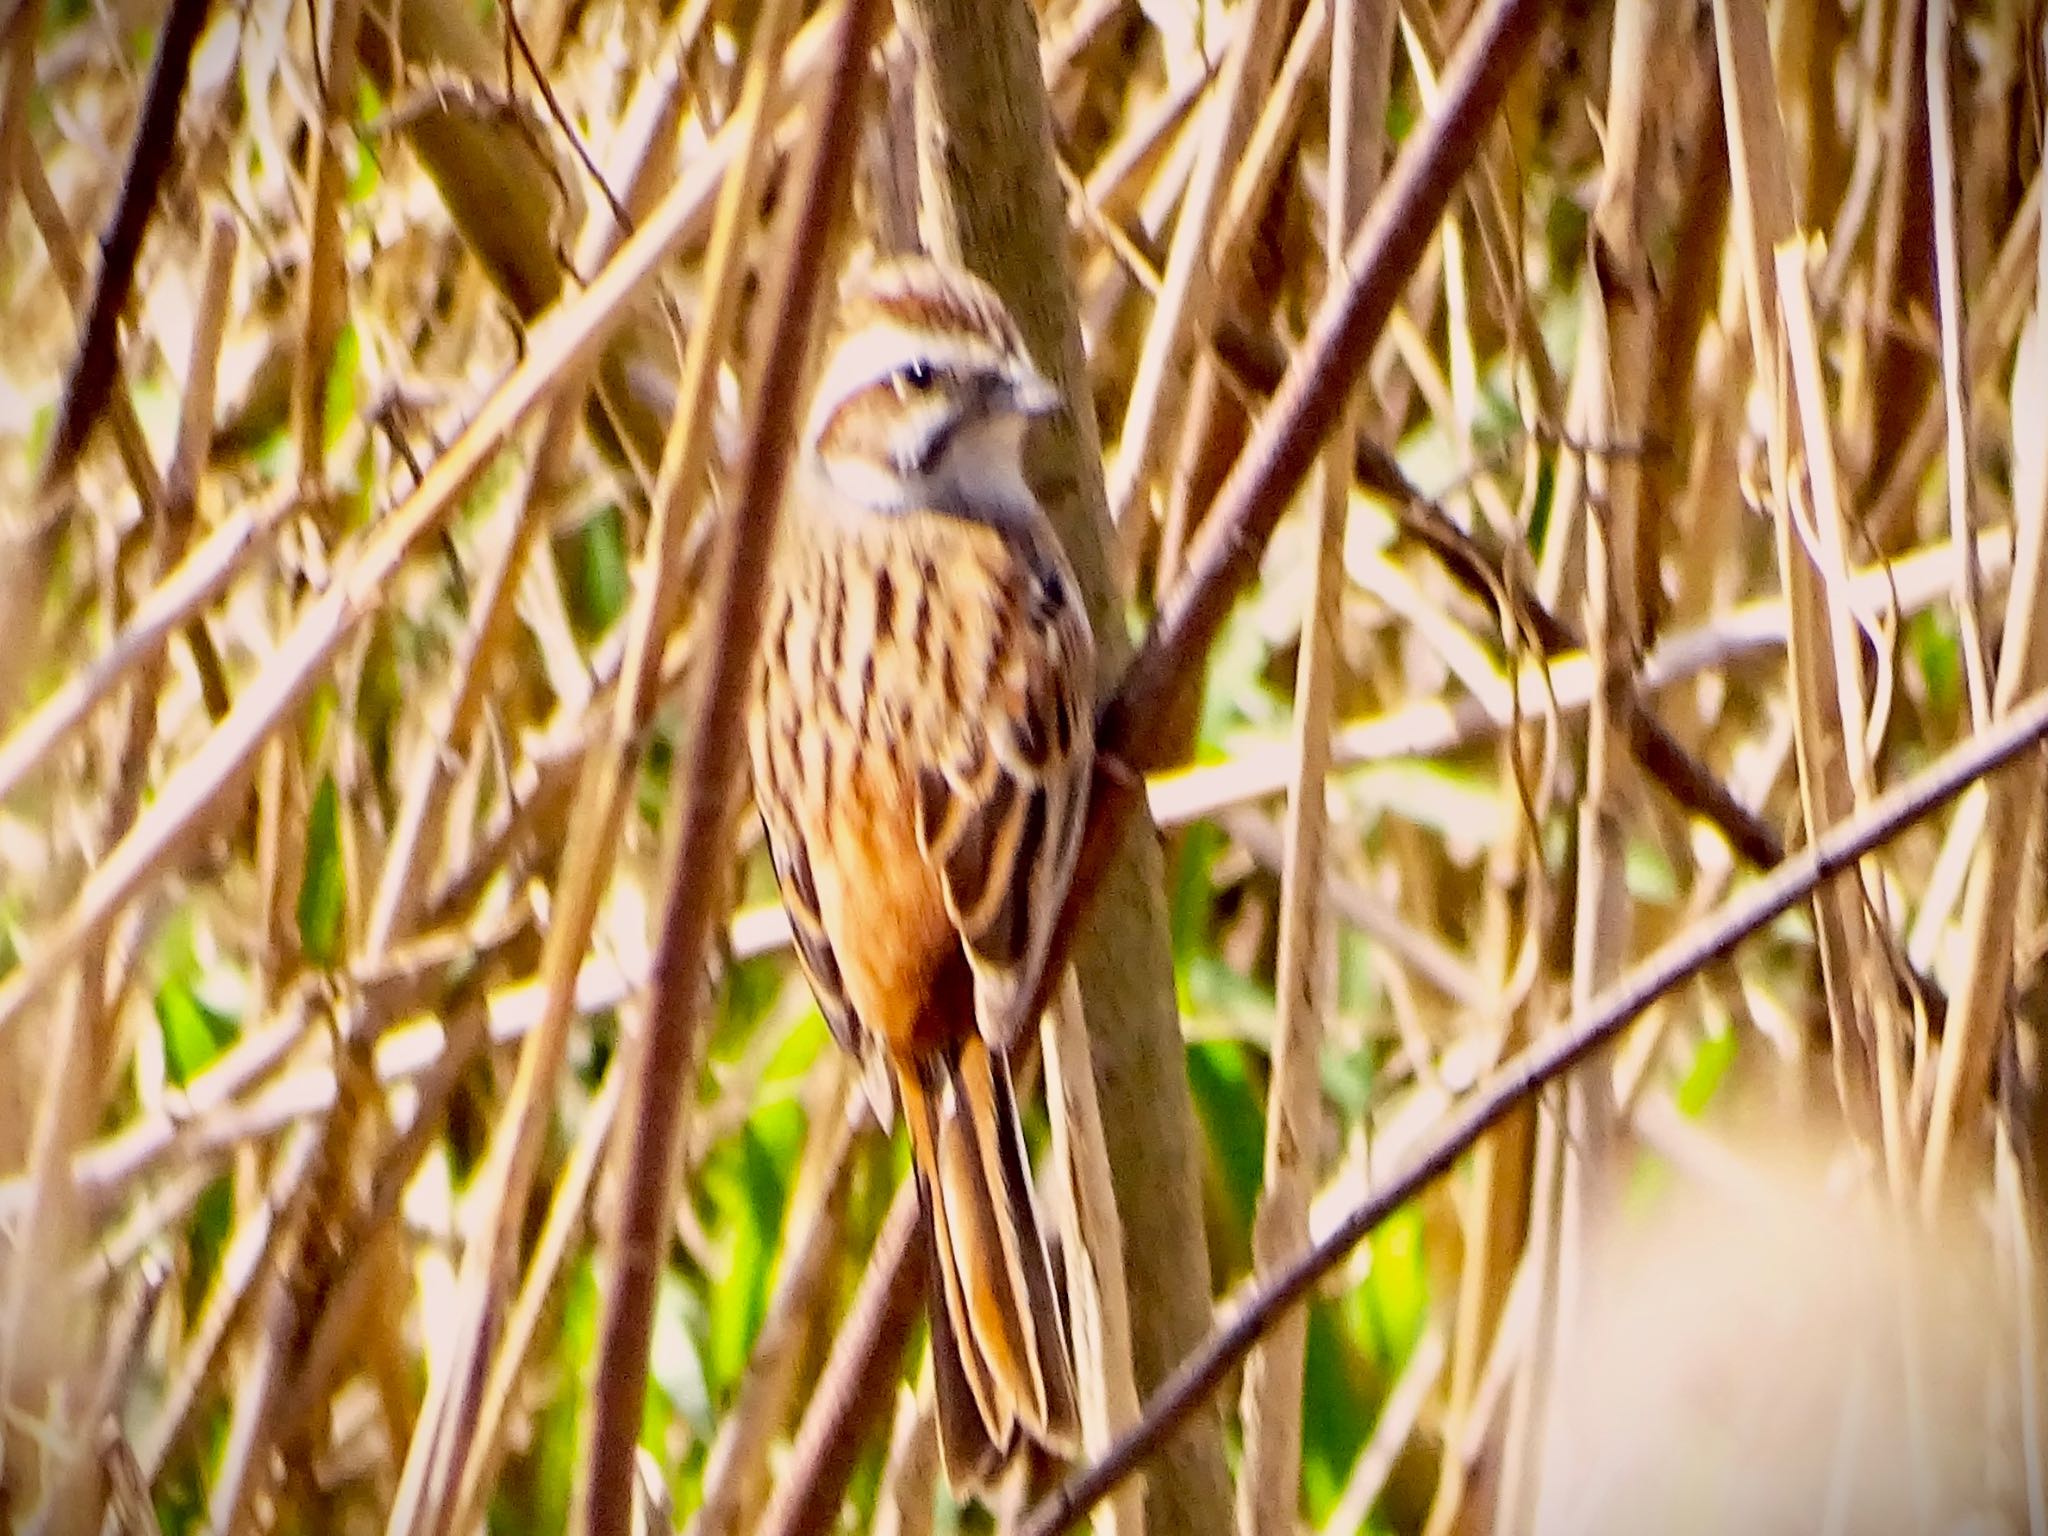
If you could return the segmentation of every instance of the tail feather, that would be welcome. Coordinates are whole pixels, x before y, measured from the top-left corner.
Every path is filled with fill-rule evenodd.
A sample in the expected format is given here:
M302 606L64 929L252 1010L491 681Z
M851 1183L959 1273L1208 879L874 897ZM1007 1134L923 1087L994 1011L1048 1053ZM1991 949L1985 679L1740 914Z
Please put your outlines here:
M978 1036L963 1049L958 1075L965 1097L976 1106L969 1119L984 1130L984 1144L991 1154L982 1166L999 1175L991 1190L994 1206L1014 1214L1002 1229L1016 1256L1013 1275L1022 1278L1021 1298L1038 1389L1035 1437L1056 1453L1070 1458L1079 1448L1079 1418L1068 1337L1051 1271L1049 1246L1039 1225L1008 1057L990 1050Z
M922 1071L900 1070L898 1079L933 1250L932 1340L941 1447L949 1479L959 1488L983 1486L1015 1452L1020 1437L1037 1441L1058 1455L1071 1456L1078 1438L1072 1370L1047 1254L1032 1199L1017 1109L1006 1062L973 1036L946 1060Z

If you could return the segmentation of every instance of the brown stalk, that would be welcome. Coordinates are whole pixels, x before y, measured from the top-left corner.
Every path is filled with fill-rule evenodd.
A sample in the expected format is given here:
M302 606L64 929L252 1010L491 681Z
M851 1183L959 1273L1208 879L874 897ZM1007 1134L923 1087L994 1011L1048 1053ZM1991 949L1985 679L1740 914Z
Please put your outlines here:
M1835 749L1845 767L1853 806L1866 805L1876 789L1876 754L1886 703L1869 700L1863 648L1865 620L1853 605L1847 509L1835 457L1832 422L1822 371L1818 333L1808 281L1809 251L1804 241L1794 241L1776 251L1776 282L1794 405L1797 410L1805 475L1792 483L1810 510L1825 602L1841 737ZM1868 921L1856 979L1873 1045L1878 1126L1895 1192L1904 1197L1910 1184L1904 1046L1907 1036L1891 981L1899 964L1889 902L1881 872L1858 870L1858 882ZM1958 550L1960 568L1977 569L1975 540Z
M1073 1344L1084 1454L1100 1454L1137 1420L1140 1396L1133 1372L1130 1303L1123 1253L1123 1225L1118 1209L1078 979L1070 967L1058 996L1040 1024L1052 1141L1052 1168L1063 1177L1063 1198L1057 1206L1065 1271L1068 1327ZM1102 1522L1102 1536L1144 1536L1146 1529L1145 1489L1129 1484L1115 1494Z
M2029 759L1989 785L1984 830L1966 884L1962 921L1964 963L1956 1002L1940 1049L1921 1180L1923 1210L1938 1211L1956 1162L1973 1175L1986 1161L1979 1123L1992 1063L2008 1033L2009 990L2014 966L2013 900L2030 837L2037 834L2044 769L2039 757ZM2008 599L1992 718L2004 722L2048 675L2048 450L2038 432L2021 427L2024 413L2048 400L2048 260L2048 242L2039 247L2032 344L2021 348L2011 390L2014 412L2014 587ZM1950 464L1950 475L1968 473L1967 465Z
M1995 259L1968 303L1963 365L1971 377L1982 377L2005 358L2027 310L2040 231L2043 175L2037 168L2000 244ZM1868 500L1866 519L1877 537L1901 525L1917 505L1928 469L1947 444L1943 399L1928 399Z
M1862 388L1852 423L1852 458L1873 482L1888 478L1894 455L1907 438L1904 426L1924 407L1940 410L1929 389L1929 357L1920 337L1897 322L1917 307L1924 313L1934 310L1929 196L1927 97L1922 59L1927 35L1918 4L1873 8L1869 16L1887 21L1891 32L1883 41L1882 85L1869 91L1867 99L1881 104L1880 141L1885 149L1877 193L1864 337L1858 338L1869 354L1850 375ZM1873 535L1884 544L1911 533L1907 528L1872 528ZM1858 427L1868 435L1859 443L1853 433Z
M497 1296L510 1279L520 1216L533 1182L573 1013L573 985L601 903L658 694L656 686L663 647L680 609L683 534L711 448L714 373L735 321L737 283L718 280L731 267L765 170L773 120L770 112L785 32L777 28L751 62L744 105L734 120L736 156L724 169L709 264L713 304L691 334L683 384L661 460L640 585L626 625L626 649L604 749L586 757L540 969L545 1001L541 1020L524 1045L508 1108L493 1143L483 1229L466 1248L458 1284L458 1316L452 1360L415 1434L388 1529L393 1533L445 1530L471 1455L476 1395L484 1389ZM687 210L686 181L673 188L627 248L654 231L662 209ZM632 1500L631 1456L606 1495ZM675 220L677 237L687 226L687 213Z
M1330 8L1320 0L1308 1L1232 175L1207 256L1221 290L1208 301L1214 315L1263 314L1274 306L1280 262L1274 257L1284 233L1288 200L1282 193L1293 183L1301 120L1308 91L1328 71ZM1250 417L1206 344L1191 359L1193 371L1167 474L1149 586L1153 592L1170 589L1185 564L1186 552L1221 483L1241 451L1250 429ZM1125 548L1135 554L1151 534L1144 525L1124 530ZM1192 742L1193 720L1172 723L1184 744ZM1344 241L1336 240L1329 250L1340 251Z
M301 271L301 326L293 391L293 412L300 478L317 504L325 483L326 400L334 350L347 319L348 281L339 208L346 175L338 135L353 118L358 38L364 0L329 0L318 11L318 36L313 40L315 76L320 95L308 137L308 252Z
M28 149L26 130L36 78L36 44L43 22L41 0L17 0L0 20L0 227L5 227L15 188L12 180Z
M107 1329L96 1376L90 1383L77 1418L72 1463L34 1530L38 1536L99 1536L109 1500L108 1468L99 1451L110 1430L117 1433L122 1405L127 1402L145 1354L148 1333L164 1293L168 1272L161 1262L153 1256L133 1266L126 1296Z
M1644 475L1637 457L1566 451L1558 475L1579 485L1586 644L1592 672L1585 729L1583 794L1576 812L1575 883L1569 915L1571 1008L1582 1011L1621 971L1632 948L1634 904L1627 887L1625 820L1634 785L1627 740L1636 662L1647 642L1649 620L1642 594L1658 585L1645 560ZM1603 173L1587 247L1586 326L1572 387L1571 433L1581 442L1638 443L1649 416L1656 303L1645 238L1653 206L1652 178L1643 174L1658 158L1660 117L1650 111L1651 78L1670 22L1650 7L1621 7L1614 12L1603 142ZM1585 1292L1588 1263L1612 1217L1624 1124L1613 1090L1611 1063L1603 1051L1566 1085L1563 1117L1544 1117L1535 1127L1528 1262L1533 1333L1514 1386L1496 1519L1506 1533L1536 1530L1555 1361L1568 1356L1574 1331L1599 1299Z
M1778 110L1766 15L1756 0L1715 0L1717 42L1730 160L1737 250L1743 276L1753 354L1772 403L1769 455L1779 571L1790 619L1789 665L1803 818L1809 841L1844 818L1853 804L1852 789L1835 743L1843 728L1834 656L1828 644L1826 587L1808 556L1796 526L1795 479L1805 475L1791 427L1791 395L1772 252L1796 233L1788 154ZM1833 1048L1832 1061L1839 1098L1852 1123L1868 1134L1878 1130L1875 1050L1857 982L1868 948L1865 910L1852 883L1842 881L1816 893L1814 917Z
M517 1295L513 1303L479 1402L472 1451L456 1501L453 1530L475 1530L507 1453L507 1429L524 1368L545 1315L555 1300L555 1289L575 1238L584 1230L602 1160L615 1126L625 1076L616 1057L590 1102L582 1128L558 1178Z
M42 25L43 0L17 0L0 29L0 230L4 230L12 206L16 169L32 155L27 129L36 82L36 44ZM41 628L39 608L43 588L31 563L0 562L0 634L35 635ZM0 657L0 728L13 716L19 679L27 674L35 652ZM37 537L34 528L8 528L0 542L0 553L10 552L11 546Z
M1294 0L1248 0L1203 121L1201 148L1177 220L1164 275L1162 292L1137 366L1108 493L1110 518L1129 560L1152 517L1140 505L1166 442L1166 427L1180 420L1191 356L1212 323L1216 273L1209 257L1231 167L1238 161L1281 52Z
M1971 379L1965 364L1961 232L1957 213L1958 175L1950 82L1954 20L1952 0L1926 0L1925 77L1934 245L1942 391L1947 440L1948 496L1951 535L1963 550L1974 548L1974 521L1971 490L1974 472L1970 433ZM1981 582L1974 558L1964 559L1955 600L1972 723L1980 728L1991 711L1991 684L1988 655L1984 644Z
M91 276L79 253L79 240L50 182L45 165L30 145L20 153L18 174L24 202L39 232L50 267L81 326L86 322L93 293ZM160 514L164 498L163 480L151 455L128 383L116 370L106 404L106 418L118 456L135 490L143 517L154 525Z
M330 1242L339 1263L320 1253L306 1267L325 1261L317 1301L295 1335L291 1379L273 1405L267 1432L282 1449L306 1443L297 1437L318 1434L322 1404L346 1376L365 1327L365 1310L374 1298L385 1316L393 1303L387 1248L406 1187L413 1181L422 1160L445 1131L450 1102L488 1040L481 977L463 976L437 1006L449 1032L445 1051L421 1077L412 1119L377 1155L366 1200L326 1214L341 1234ZM366 1044L351 1042L337 1074L334 1119L360 1113L350 1098L366 1099L373 1082Z
M1281 1313L1298 1304L1378 1225L1447 1173L1498 1122L1606 1045L1672 989L1728 955L1735 946L1892 838L1946 804L1975 782L2022 758L2048 736L2048 690L2001 716L1992 729L1968 740L1799 852L1636 965L1566 1027L1526 1050L1473 1095L1453 1122L1288 1268L1256 1286L1236 1311L1149 1401L1141 1424L1104 1458L1079 1473L1029 1515L1018 1536L1058 1536L1155 1450L1177 1422L1211 1394Z
M296 1216L321 1148L319 1128L300 1126L275 1161L266 1184L242 1214L224 1246L221 1264L196 1325L192 1328L155 1413L137 1439L137 1457L149 1481L155 1482L187 1430L194 1409L215 1384L220 1352L267 1280L274 1280L272 1261L288 1232L297 1228Z
M43 239L45 250L67 301L82 321L91 290L88 274L78 252L78 239L49 181L41 159L26 149L21 157L20 174L25 201ZM107 422L117 453L136 493L145 527L158 527L167 496L146 440L130 387L117 371L107 408ZM186 626L187 644L211 710L216 701L225 699L227 691L222 664L204 622L196 618ZM340 445L346 449L353 440L353 432Z
M1036 360L1076 409L1059 412L1038 435L1030 465L1036 487L1069 556L1094 625L1100 678L1120 675L1128 654L1125 600L1113 570L1114 533L1106 505L1086 360L1065 253L1066 232L1033 11L1020 0L904 0L897 17L917 64L922 221L932 251L983 275L1003 296ZM1122 1269L1132 1297L1132 1368L1141 1391L1156 1383L1201 1335L1210 1312L1209 1261L1199 1195L1199 1137L1185 1075L1158 844L1140 828L1119 830L1103 844L1111 895L1072 954L1087 1018L1088 1050L1123 1237ZM1223 1536L1230 1497L1220 1422L1210 1419L1178 1439L1147 1493L1147 1525L1182 1536ZM1041 1015L1067 964L1064 949L1042 978ZM1047 1089L1078 1104L1080 1091L1052 1082Z
M118 364L115 347L117 327L127 308L142 244L177 140L177 123L193 54L209 7L208 0L171 0L158 42L115 209L100 242L101 259L71 370L62 395L41 471L41 490L47 495L68 479L113 390ZM39 8L28 6L21 13L32 22Z
M899 1390L895 1423L892 1429L888 1458L884 1468L872 1536L931 1536L937 1481L940 1472L935 1417L929 1397Z
M573 1528L590 1534L626 1530L632 1515L634 1453L644 1402L656 1286L667 1235L695 1033L708 998L703 959L727 900L724 881L703 876L729 860L739 803L746 697L760 644L766 582L819 307L832 273L856 158L840 148L856 142L870 49L879 37L883 10L877 0L847 0L838 27L779 277L767 290L777 295L736 483L715 569L708 652L691 738L696 771L679 787L683 811L650 977L646 1026L627 1086L629 1138L623 1142L609 1244L612 1270L599 1323L597 1370ZM747 90L769 103L793 3L766 12L763 66ZM735 198L731 228L744 210ZM662 483L672 483L665 452ZM703 350L715 357L716 337Z
M1336 981L1327 794L1331 726L1340 666L1345 534L1361 408L1354 394L1325 450L1312 506L1314 562L1296 676L1294 707L1295 772L1289 785L1284 823L1274 1033L1261 1192L1251 1227L1254 1273L1270 1273L1308 1243L1309 1206L1323 1140L1322 1041ZM1342 278L1339 256L1354 235L1379 183L1397 16L1392 3L1344 5L1330 29L1330 181L1326 240L1333 285ZM1237 1490L1237 1527L1242 1536L1291 1536L1299 1519L1306 1316L1297 1314L1274 1331L1247 1359L1239 1411L1246 1445Z

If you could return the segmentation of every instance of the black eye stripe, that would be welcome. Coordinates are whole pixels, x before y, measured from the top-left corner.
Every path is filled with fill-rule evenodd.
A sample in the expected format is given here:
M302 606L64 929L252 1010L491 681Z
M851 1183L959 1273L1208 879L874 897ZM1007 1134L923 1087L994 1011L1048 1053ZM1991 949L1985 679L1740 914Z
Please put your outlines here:
M908 462L901 465L904 470L921 475L930 473L937 465L951 442L959 425L958 417L949 416L937 422L908 455Z

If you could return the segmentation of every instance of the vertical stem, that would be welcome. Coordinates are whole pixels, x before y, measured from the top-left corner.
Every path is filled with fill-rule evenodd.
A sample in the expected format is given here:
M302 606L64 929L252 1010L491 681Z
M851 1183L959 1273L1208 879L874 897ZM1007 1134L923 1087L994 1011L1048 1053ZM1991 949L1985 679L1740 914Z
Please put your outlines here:
M1285 824L1277 984L1278 1003L1265 1143L1263 1186L1252 1233L1254 1271L1266 1273L1305 1248L1322 1126L1320 1063L1324 1021L1333 988L1334 954L1325 894L1328 878L1326 787L1345 577L1343 550L1360 403L1353 394L1324 451L1313 509L1315 562L1297 669L1294 715L1295 773L1289 785ZM1342 279L1341 258L1377 185L1384 148L1384 123L1396 19L1394 4L1361 2L1337 7L1332 26L1329 223L1327 245L1333 282ZM1306 1314L1297 1311L1280 1323L1248 1360L1241 1399L1246 1448L1236 1496L1240 1536L1289 1536L1298 1523Z
M1067 250L1068 236L1034 18L1028 0L900 0L896 15L916 58L923 233L928 250L977 272L1002 294L1037 361L1071 404L1037 436L1031 465L1032 478L1070 557L1090 611L1104 679L1116 679L1130 657L1123 598L1111 576L1111 532ZM1140 1390L1152 1390L1201 1337L1210 1319L1209 1262L1200 1206L1199 1142L1185 1075L1156 834L1140 823L1117 835L1101 902L1073 946L1123 1239L1123 1262L1131 1300L1133 1366ZM1155 1532L1221 1536L1229 1527L1230 1492L1219 1415L1209 1407L1182 1429L1149 1482L1146 1523ZM1089 894L1080 884L1067 911Z

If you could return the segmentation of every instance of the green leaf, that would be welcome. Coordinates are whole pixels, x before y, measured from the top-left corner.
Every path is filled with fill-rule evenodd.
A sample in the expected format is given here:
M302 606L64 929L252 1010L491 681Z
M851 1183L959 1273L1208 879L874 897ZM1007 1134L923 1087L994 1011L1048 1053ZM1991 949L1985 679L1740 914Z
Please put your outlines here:
M1420 1207L1412 1202L1391 1215L1373 1234L1370 1241L1371 1264L1366 1282L1351 1294L1349 1321L1353 1337L1370 1358L1385 1365L1407 1358L1427 1319L1430 1296L1423 1250L1424 1223Z
M166 1070L173 1081L183 1087L239 1038L245 1010L241 978L220 963L203 960L196 946L191 917L183 913L167 922L154 949L153 959L158 978L152 1002L165 1052Z
M1303 1396L1302 1493L1311 1518L1318 1524L1330 1514L1373 1423L1374 1394L1343 1331L1340 1308L1320 1299L1310 1306L1304 1363Z
M623 614L631 588L630 565L623 513L614 503L557 540L557 557L571 618L581 637L591 639L605 632Z
M1625 883L1629 894L1641 903L1668 906L1675 904L1680 894L1677 876L1664 850L1653 838L1634 838L1627 841L1624 856Z
M324 775L312 803L308 826L305 870L296 907L301 947L310 962L328 969L340 962L342 921L346 900L346 880L339 834L338 792L331 775Z
M354 323L350 321L344 324L337 338L323 392L324 426L323 454L333 450L358 413L360 394L360 341Z
M649 1371L658 1392L687 1424L698 1439L708 1441L716 1434L716 1422L703 1360L696 1343L692 1313L701 1311L678 1275L666 1270L659 1280ZM642 1433L652 1449L659 1451L659 1442Z
M1248 1074L1246 1047L1236 1042L1220 1040L1190 1044L1186 1052L1189 1086L1194 1105L1206 1132L1206 1143L1224 1184L1233 1212L1246 1223L1255 1207L1263 1177L1264 1111Z
M713 1156L704 1169L703 1187L711 1205L706 1227L723 1252L723 1273L714 1278L707 1297L708 1331L702 1356L713 1396L721 1401L742 1373L765 1314L789 1181L793 1177L803 1135L803 1117L797 1105L786 1099L756 1113Z
M1675 1092L1675 1100L1681 1114L1696 1118L1705 1112L1735 1062L1737 1051L1737 1036L1724 1019L1700 1037L1687 1069Z
M1943 721L1952 719L1960 712L1963 693L1963 666L1958 635L1945 609L1927 608L1906 621L1905 642L1925 693L1928 711Z
M187 977L177 977L160 986L155 999L155 1010L164 1044L167 1069L173 1080L182 1087L212 1063L234 1038L234 1031L215 1018L198 1000Z

